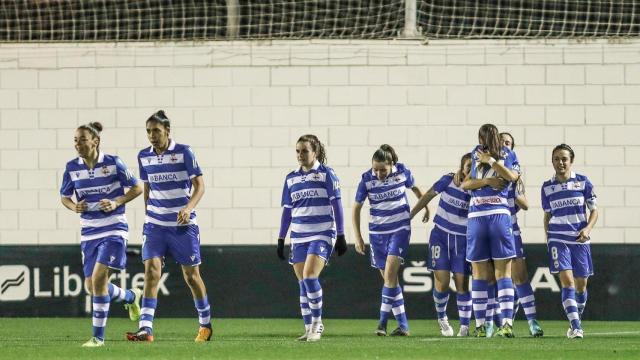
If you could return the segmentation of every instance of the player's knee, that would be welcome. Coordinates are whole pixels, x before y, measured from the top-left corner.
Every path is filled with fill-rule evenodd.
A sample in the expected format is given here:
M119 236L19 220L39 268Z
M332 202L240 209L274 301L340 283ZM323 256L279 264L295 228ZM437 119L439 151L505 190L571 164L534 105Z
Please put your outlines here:
M192 288L197 286L199 285L201 281L199 272L195 271L191 271L187 272L183 272L183 276L188 286Z

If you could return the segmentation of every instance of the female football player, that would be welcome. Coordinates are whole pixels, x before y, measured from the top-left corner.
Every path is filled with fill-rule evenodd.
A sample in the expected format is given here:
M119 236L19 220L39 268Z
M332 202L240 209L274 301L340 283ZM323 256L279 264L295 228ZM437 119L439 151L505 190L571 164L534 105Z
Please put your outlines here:
M402 164L398 162L398 157L394 149L390 145L384 144L374 152L372 159L372 167L363 174L357 190L352 217L356 238L355 242L356 250L359 254L365 255L365 247L360 228L361 211L364 201L368 198L370 205L369 240L371 248L370 255L372 267L379 269L383 279L382 298L379 323L375 333L382 337L387 335L387 320L392 311L399 326L389 334L395 336L409 336L409 327L405 310L402 289L399 285L398 272L408 253L411 232L410 217L410 208L405 190L410 189L419 199L423 194L415 184L415 180L409 169Z
M461 188L461 184L470 172L471 162L471 154L467 153L461 158L460 166L456 173L450 173L443 176L422 196L411 212L411 219L420 212L434 198L439 194L441 195L434 221L434 227L431 232L429 240L427 266L434 274L435 283L433 295L440 331L443 336L453 336L454 332L448 321L446 310L449 297L449 285L452 272L456 287L458 312L460 320L460 328L457 336L468 336L471 311L471 295L468 288L468 282L471 271L470 264L465 260L467 241L466 237L467 229L467 216L470 197L470 193Z
M323 291L318 279L334 248L340 257L348 250L344 234L344 220L339 181L333 169L326 165L326 154L324 146L315 135L302 135L296 143L296 151L299 168L286 175L282 196L283 211L278 241L277 256L284 261L284 240L290 227L291 248L289 261L292 265L300 287L300 307L305 326L305 333L297 340L313 342L320 340L324 328L322 320Z
M581 325L581 319L587 300L587 283L589 276L593 275L593 265L591 256L590 239L591 231L597 220L598 216L596 195L592 184L586 176L574 173L571 169L576 155L570 145L560 144L553 149L552 156L552 162L555 172L554 177L543 183L541 191L542 205L544 212L544 219L543 223L546 234L550 268L552 273L558 273L562 288L562 302L565 312L570 323L570 327L566 334L568 338L583 338L584 334ZM588 208L590 216L585 216Z
M92 296L93 337L81 346L86 347L98 347L104 345L105 329L111 301L123 301L128 309L131 320L136 321L140 315L141 290L137 289L124 290L109 282L110 269L123 270L126 265L126 248L128 237L128 225L125 213L125 204L140 195L143 190L141 185L118 156L104 154L100 149L100 137L103 127L98 121L79 126L76 130L74 140L78 157L67 162L60 191L62 204L70 210L80 214L81 222L81 245L85 286ZM71 198L75 195L75 201Z

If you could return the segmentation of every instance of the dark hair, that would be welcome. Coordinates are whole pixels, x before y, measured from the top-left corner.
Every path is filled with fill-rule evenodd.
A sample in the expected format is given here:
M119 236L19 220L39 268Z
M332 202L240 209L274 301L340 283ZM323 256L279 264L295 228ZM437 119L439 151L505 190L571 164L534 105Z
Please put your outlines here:
M84 130L89 132L92 136L92 138L96 138L100 139L100 134L103 129L102 123L98 122L92 122L82 125L81 125L76 129L79 130ZM99 147L99 142L98 144L98 149Z
M296 143L304 142L308 142L311 146L312 150L316 153L316 159L322 164L326 164L326 152L324 146L315 135L309 134L305 134L298 139Z
M494 159L498 160L500 157L500 149L502 148L498 130L496 126L492 124L485 124L480 127L479 132L479 137L485 148Z
M383 144L373 153L372 161L380 162L384 162L393 165L398 162L398 157L395 151L391 146L387 144Z
M502 132L498 135L501 137L504 135L506 135L510 137L511 139L511 145L510 149L513 150L515 146L515 141L513 136L508 132Z
M170 128L170 121L163 110L160 110L150 116L146 121L146 125L150 122L155 122L161 124L165 129L169 130Z
M463 155L460 161L459 173L460 171L461 173L464 167L465 162L472 159L472 155L471 153L467 153Z
M564 143L558 145L553 149L552 153L552 157L555 152L559 150L565 150L569 152L570 153L570 157L571 163L573 163L575 156L575 154L572 148L568 145Z

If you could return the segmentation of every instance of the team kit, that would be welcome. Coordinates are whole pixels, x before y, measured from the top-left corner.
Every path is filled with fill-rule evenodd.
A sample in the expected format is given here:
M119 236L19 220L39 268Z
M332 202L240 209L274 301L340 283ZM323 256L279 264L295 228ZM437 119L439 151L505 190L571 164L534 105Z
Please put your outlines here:
M352 215L355 250L360 255L369 255L371 266L379 272L383 282L378 325L372 333L381 336L411 336L398 274L409 249L412 219L421 213L422 223L431 220L428 203L440 195L429 240L427 266L434 274L433 296L439 329L443 336L514 337L513 322L515 313L522 307L532 336L541 337L544 333L536 318L535 296L528 278L517 213L529 207L512 134L499 132L496 126L487 123L478 130L478 145L468 153L462 154L458 168L440 178L425 193L418 187L409 167L401 162L392 146L383 143L373 154L370 168L363 173L357 187ZM60 191L62 205L80 215L82 262L86 288L92 296L92 336L82 347L100 347L105 345L105 331L111 302L123 303L132 321L138 321L138 329L125 334L128 341L154 342L153 324L164 258L169 255L180 265L186 283L192 293L199 324L195 342L206 342L212 339L211 311L205 284L200 274L200 238L195 209L204 194L202 171L191 148L172 139L170 119L161 109L146 120L147 136L151 146L138 152L139 180L118 156L106 154L100 150L101 123L94 122L79 126L75 132L74 142L78 157L67 162ZM322 320L323 294L320 275L334 253L341 257L347 250L339 177L326 163L326 148L314 134L300 136L295 145L298 168L285 176L282 194L282 214L276 254L282 260L289 260L298 281L300 310L305 330L297 341L318 342L325 330ZM561 301L569 323L567 338L584 338L581 319L587 300L587 280L593 273L590 242L590 233L598 218L596 195L588 177L571 171L575 155L570 145L560 144L552 150L553 176L541 185L541 195L550 271L558 275L562 287ZM142 251L145 272L143 289L123 289L109 282L110 271L125 269L128 234L125 204L142 194L146 205ZM457 335L446 316L451 291L455 294L460 326ZM370 204L368 252L361 231L361 210L366 200ZM407 189L415 195L417 202L411 209ZM393 318L398 325L388 331L388 321ZM289 252L285 255L285 240L288 234L290 241ZM455 289L448 287L453 277Z

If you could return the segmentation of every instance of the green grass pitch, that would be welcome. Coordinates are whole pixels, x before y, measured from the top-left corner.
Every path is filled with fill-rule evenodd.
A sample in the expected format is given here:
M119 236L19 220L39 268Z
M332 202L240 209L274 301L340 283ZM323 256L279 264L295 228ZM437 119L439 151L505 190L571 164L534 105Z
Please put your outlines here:
M158 319L154 322L156 342L152 343L131 343L124 340L124 332L135 330L136 324L121 318L108 319L106 347L89 349L79 346L90 338L90 318L0 318L0 359L231 359L466 359L600 359L640 359L640 327L637 322L584 322L585 338L581 340L570 340L565 337L567 321L542 321L545 337L535 339L529 336L523 320L515 322L516 339L441 338L435 320L414 320L410 322L412 336L407 338L378 337L373 334L376 324L376 320L325 320L325 332L319 343L303 343L294 341L302 329L301 320L289 319L214 319L214 337L210 343L198 344L193 342L197 329L196 319Z

